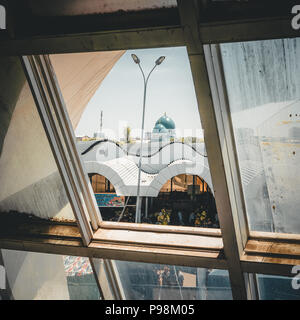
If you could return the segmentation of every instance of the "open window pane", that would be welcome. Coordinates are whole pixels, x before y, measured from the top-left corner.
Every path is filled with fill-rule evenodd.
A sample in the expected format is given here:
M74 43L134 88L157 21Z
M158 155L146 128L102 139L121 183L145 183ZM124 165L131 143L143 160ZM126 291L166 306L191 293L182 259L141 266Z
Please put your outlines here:
M83 163L90 180L103 220L126 222L142 222L147 223L219 228L213 190L194 87L186 49L182 47L139 50L83 53L50 56L78 142L78 150L82 157ZM138 64L139 60L146 79L152 69L147 86L143 135L141 132L142 124L144 83L142 74ZM165 60L157 60L158 57L165 57ZM132 59L132 54L139 58ZM136 212L140 212L138 219Z
M7 59L7 67L14 71L13 76L8 73L2 75L5 70L0 71L2 76L6 78L9 88L7 91L2 91L0 99L9 103L5 106L8 112L3 115L3 123L9 123L1 151L0 156L0 179L1 183L0 194L0 219L3 219L0 225L3 226L5 222L11 221L11 226L16 225L19 220L20 224L33 220L28 220L31 216L42 219L68 222L67 221L75 222L75 218L66 193L64 185L59 172L30 89L21 66L19 59ZM11 118L10 122L5 118L10 112Z
M242 183L250 229L256 231L265 231L287 233L300 233L299 207L300 177L298 170L300 159L300 79L299 75L300 69L299 55L300 51L300 38L289 39L222 44L221 51L229 100L232 121L237 150Z
M116 261L120 279L127 299L134 300L231 300L232 296L230 284L227 270L222 270L177 266L120 261Z

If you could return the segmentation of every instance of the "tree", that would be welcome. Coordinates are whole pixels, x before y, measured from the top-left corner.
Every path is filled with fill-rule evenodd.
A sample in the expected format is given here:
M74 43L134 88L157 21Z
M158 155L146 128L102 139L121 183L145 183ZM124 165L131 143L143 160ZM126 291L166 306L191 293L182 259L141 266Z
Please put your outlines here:
M130 137L131 132L131 128L128 126L124 128L124 134L126 143L130 143L131 141L131 135Z

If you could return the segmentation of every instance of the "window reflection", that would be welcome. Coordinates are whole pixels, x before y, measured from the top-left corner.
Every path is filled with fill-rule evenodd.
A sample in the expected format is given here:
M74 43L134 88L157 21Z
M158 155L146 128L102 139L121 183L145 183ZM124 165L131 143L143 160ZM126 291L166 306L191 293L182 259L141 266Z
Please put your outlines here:
M68 256L64 256L63 259L65 272L66 274L68 289L70 297L70 300L97 300L101 299L99 291L92 268L88 258L84 257Z
M229 281L228 272L224 270L209 269L167 265L120 261L116 261L116 263L121 281L126 295L126 299L143 300L211 300L223 299L227 300L232 299L232 295Z
M292 284L292 278L288 277L257 274L257 278L259 293L259 298L262 300L300 300L300 291L294 288Z

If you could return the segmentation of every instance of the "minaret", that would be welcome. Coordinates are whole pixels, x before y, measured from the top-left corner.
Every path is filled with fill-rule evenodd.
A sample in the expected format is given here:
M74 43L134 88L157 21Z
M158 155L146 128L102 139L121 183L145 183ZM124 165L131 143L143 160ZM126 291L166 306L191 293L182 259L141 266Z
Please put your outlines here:
M101 109L100 118L100 131L94 133L94 138L100 139L104 139L105 137L104 133L102 132L103 128L103 112Z
M102 133L103 119L103 112L101 109L100 123L100 135Z

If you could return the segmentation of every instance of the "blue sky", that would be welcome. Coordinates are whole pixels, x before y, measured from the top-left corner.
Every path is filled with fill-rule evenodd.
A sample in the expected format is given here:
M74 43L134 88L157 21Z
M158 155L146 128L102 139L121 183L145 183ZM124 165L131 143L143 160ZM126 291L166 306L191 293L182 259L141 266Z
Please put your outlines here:
M100 115L100 111L103 110L103 128L109 137L114 137L123 136L124 127L127 125L132 128L132 136L139 136L142 120L143 86L143 80L141 72L138 67L131 58L131 54L134 53L140 58L142 67L146 76L153 66L156 59L163 54L166 58L161 65L156 68L150 76L147 88L147 94L145 120L145 131L151 131L157 119L165 113L174 120L179 136L201 135L201 128L200 119L189 62L185 47L178 47L176 48L166 48L150 49L128 50L115 65L102 83L85 110L75 132L77 136L81 136L86 135L93 136L94 132L99 131Z

